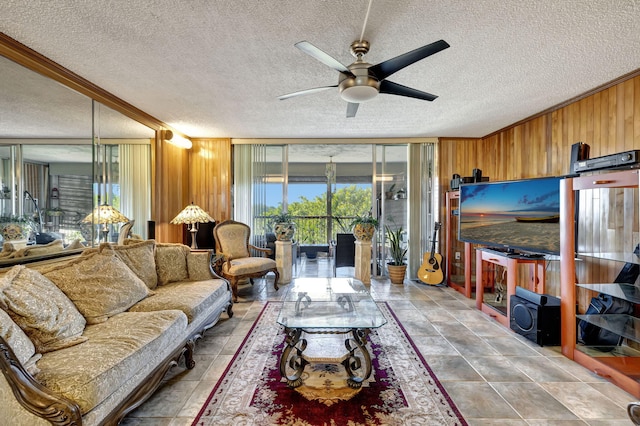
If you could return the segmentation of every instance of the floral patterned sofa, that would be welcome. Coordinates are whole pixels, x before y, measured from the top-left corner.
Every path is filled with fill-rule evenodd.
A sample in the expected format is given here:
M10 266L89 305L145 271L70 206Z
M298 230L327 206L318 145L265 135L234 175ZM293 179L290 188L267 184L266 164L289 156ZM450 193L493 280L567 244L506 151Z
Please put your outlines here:
M0 277L0 374L0 419L11 419L11 425L38 425L42 424L89 425L116 424L156 390L165 374L183 357L188 368L194 368L193 352L195 343L205 330L213 326L224 312L232 316L232 293L228 282L212 273L210 252L193 252L182 244L161 244L151 240L128 240L124 246L104 244L97 248L89 249L72 259L46 265L14 266Z

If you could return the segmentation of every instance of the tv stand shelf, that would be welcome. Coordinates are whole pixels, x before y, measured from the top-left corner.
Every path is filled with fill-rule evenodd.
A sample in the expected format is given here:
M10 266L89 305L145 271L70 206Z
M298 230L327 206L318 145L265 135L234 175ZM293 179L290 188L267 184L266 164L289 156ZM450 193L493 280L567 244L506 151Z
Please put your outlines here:
M564 179L560 184L561 204L561 290L562 354L640 399L640 333L640 318L632 315L616 314L586 315L590 299L599 292L636 304L636 313L640 304L640 289L632 283L603 283L602 280L612 276L626 264L640 264L640 257L632 251L637 246L638 212L638 191L640 175L637 169L607 172ZM582 320L621 336L624 340L620 345L608 346L586 345L579 341L580 328L576 325ZM594 230L601 232L606 238L590 238ZM576 245L576 228L581 237ZM579 210L577 222L576 226L576 210ZM624 210L624 214L616 213Z
M543 258L533 258L514 255L507 253L486 248L478 248L476 251L476 307L483 312L496 320L506 327L510 328L510 312L509 305L511 295L515 294L517 284L518 268L522 265L527 265L531 268L530 273L532 281L529 286L522 286L536 293L545 293L545 268L546 260ZM505 305L501 308L484 301L484 296L485 284L483 281L483 271L486 264L500 265L506 269L506 293L504 296Z
M623 299L635 304L640 304L640 288L639 288L632 284L618 283L603 283L601 284L576 284L577 287L583 288Z
M640 319L627 314L613 314L601 315L597 314L595 315L576 315L577 319L586 321L599 327L636 342L640 342L640 337L637 336L637 331L640 326Z
M446 266L446 279L447 285L464 295L468 298L472 298L472 291L473 287L472 282L472 244L464 242L463 260L459 261L454 261L454 247L459 246L461 243L456 240L456 232L458 225L458 217L456 213L460 195L459 191L448 191L446 194L446 209L448 213L446 228L446 254L445 258Z

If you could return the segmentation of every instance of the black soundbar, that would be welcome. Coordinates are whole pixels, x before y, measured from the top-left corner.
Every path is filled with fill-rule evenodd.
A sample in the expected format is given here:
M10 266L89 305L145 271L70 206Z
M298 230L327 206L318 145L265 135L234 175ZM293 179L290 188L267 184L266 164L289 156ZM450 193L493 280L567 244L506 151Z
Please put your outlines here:
M539 294L526 289L519 286L517 286L515 290L515 295L523 299L533 303L537 305L543 306L547 305L552 306L559 306L560 302L559 298L546 294Z
M574 163L574 171L578 173L596 170L609 169L619 169L636 168L640 167L640 150L632 150L618 153L590 159L580 160Z

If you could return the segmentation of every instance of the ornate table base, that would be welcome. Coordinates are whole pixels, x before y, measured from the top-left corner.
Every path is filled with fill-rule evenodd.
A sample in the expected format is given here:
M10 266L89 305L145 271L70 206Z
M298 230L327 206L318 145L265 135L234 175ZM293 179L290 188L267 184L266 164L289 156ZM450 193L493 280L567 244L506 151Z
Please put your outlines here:
M301 385L303 372L307 364L314 362L334 363L343 365L349 377L347 381L348 386L355 389L360 388L363 382L370 377L372 370L371 356L366 346L367 336L370 332L369 328L347 329L322 329L306 330L302 328L285 328L286 336L286 346L283 350L280 361L280 373L290 387L297 387ZM303 332L310 335L330 334L337 335L349 335L343 342L347 352L338 358L321 356L322 348L315 354L304 354L308 346L308 340L302 337Z

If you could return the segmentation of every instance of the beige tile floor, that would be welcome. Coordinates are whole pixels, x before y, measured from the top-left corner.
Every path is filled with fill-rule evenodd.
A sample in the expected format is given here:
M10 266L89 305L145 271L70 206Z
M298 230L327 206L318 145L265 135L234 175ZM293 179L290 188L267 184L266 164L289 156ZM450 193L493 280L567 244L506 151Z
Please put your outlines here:
M388 302L467 421L471 425L595 425L630 425L626 412L627 403L634 400L632 396L562 356L557 347L540 347L505 328L475 309L474 301L449 288L423 285L406 280L404 285L393 285L386 279L371 279L370 292L375 300ZM286 285L275 293L270 275L266 280L257 280L254 285L240 287L240 302L234 305L234 318L228 319L224 313L223 318L196 346L196 366L192 371L180 366L173 369L171 376L151 398L123 421L125 426L140 425L190 425L266 302L280 299L286 290ZM303 257L298 268L299 276L327 277L332 273L328 259L307 260ZM353 268L339 268L339 276L353 275Z

